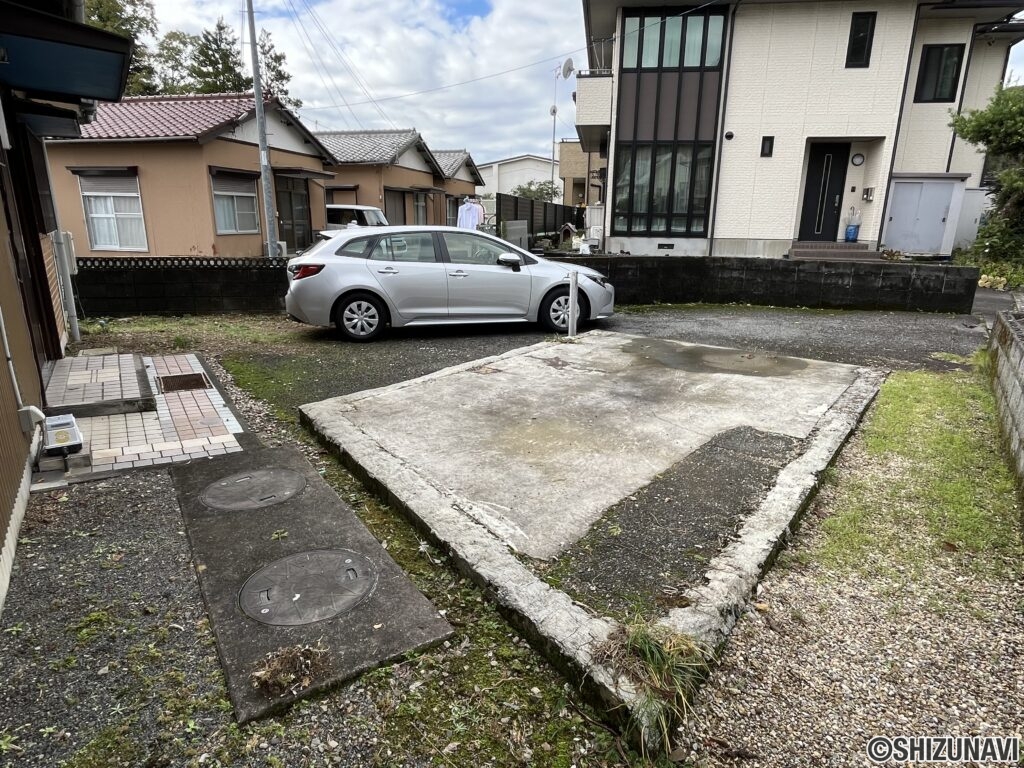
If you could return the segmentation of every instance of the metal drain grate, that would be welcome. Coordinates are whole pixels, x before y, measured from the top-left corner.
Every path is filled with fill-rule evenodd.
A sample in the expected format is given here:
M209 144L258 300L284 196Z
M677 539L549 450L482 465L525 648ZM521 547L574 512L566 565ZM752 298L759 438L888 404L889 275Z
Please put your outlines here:
M376 586L377 574L371 562L364 556L354 551L340 549L308 551L291 555L276 561L255 572L244 584L238 595L239 606L246 615L259 622L274 626L294 626L310 624L329 619L351 611L373 592Z
M161 392L170 392L205 389L210 388L210 384L204 374L200 373L190 373L188 374L176 374L157 377L157 379Z
M303 475L290 469L272 468L238 473L221 479L207 486L200 496L201 502L208 507L223 511L253 510L281 503L291 498L305 489L307 481Z

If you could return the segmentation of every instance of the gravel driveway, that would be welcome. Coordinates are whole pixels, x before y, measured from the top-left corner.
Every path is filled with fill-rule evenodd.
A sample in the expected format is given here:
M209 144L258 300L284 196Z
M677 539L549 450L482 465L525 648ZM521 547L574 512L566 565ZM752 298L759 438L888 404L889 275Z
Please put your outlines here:
M335 477L326 458L301 435L299 444L361 515L460 631L453 643L242 730L234 726L169 480L163 471L141 472L32 499L0 632L0 766L108 766L517 765L600 766L649 764L621 749L562 686L558 674L506 627L476 588L462 582L403 525L348 479ZM993 576L984 557L941 557L906 576L897 557L872 573L817 561L834 500L826 487L784 565L769 574L757 607L739 624L697 705L697 717L680 739L681 755L696 766L864 766L863 740L874 732L938 734L974 732L1020 734L1024 706L1024 608L1019 567ZM405 329L374 345L340 344L328 333L269 317L173 321L141 330L117 321L85 343L148 352L186 348L206 354L216 373L223 358L244 388L227 387L255 432L270 445L297 439L290 419L297 404L410 378L450 365L534 343L545 336L533 327ZM980 294L975 316L807 311L738 306L655 308L615 316L600 328L898 369L954 370L985 341L984 313L1009 302L1009 296ZM838 487L864 476L888 483L893 467L872 464L857 436L841 457Z

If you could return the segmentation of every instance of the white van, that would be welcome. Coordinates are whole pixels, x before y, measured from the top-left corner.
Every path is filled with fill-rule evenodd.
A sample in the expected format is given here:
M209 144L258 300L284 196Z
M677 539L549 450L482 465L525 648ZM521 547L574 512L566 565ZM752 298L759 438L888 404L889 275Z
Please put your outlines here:
M326 230L344 229L350 226L388 226L388 222L380 209L372 206L349 204L331 204L326 206Z

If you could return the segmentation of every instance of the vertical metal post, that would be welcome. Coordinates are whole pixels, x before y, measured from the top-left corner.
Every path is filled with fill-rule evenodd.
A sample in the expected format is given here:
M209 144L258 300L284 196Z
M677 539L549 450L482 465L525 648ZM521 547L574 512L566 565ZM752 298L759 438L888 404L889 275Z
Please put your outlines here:
M257 126L260 161L260 174L262 189L264 216L266 224L266 254L269 259L277 254L277 224L273 200L272 180L268 142L267 141L264 105L252 0L246 0L246 9L248 18L255 105L255 117Z
M569 293L569 303L568 326L567 330L569 339L575 337L577 333L578 317L578 272L574 270L569 273L570 286Z

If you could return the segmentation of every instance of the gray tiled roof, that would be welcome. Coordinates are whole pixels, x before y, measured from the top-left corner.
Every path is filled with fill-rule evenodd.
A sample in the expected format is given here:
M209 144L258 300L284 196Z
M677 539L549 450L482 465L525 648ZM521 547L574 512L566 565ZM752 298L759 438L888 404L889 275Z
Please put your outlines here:
M319 132L314 134L330 152L338 164L356 163L379 164L393 164L401 154L422 139L415 129L402 129L400 130L378 130Z
M470 157L468 151L464 150L434 150L433 153L443 171L446 178L453 178L463 164Z
M98 103L95 121L82 126L81 135L86 139L196 138L228 125L254 110L255 104L252 94L227 93L218 94L142 97L128 97L117 103Z

